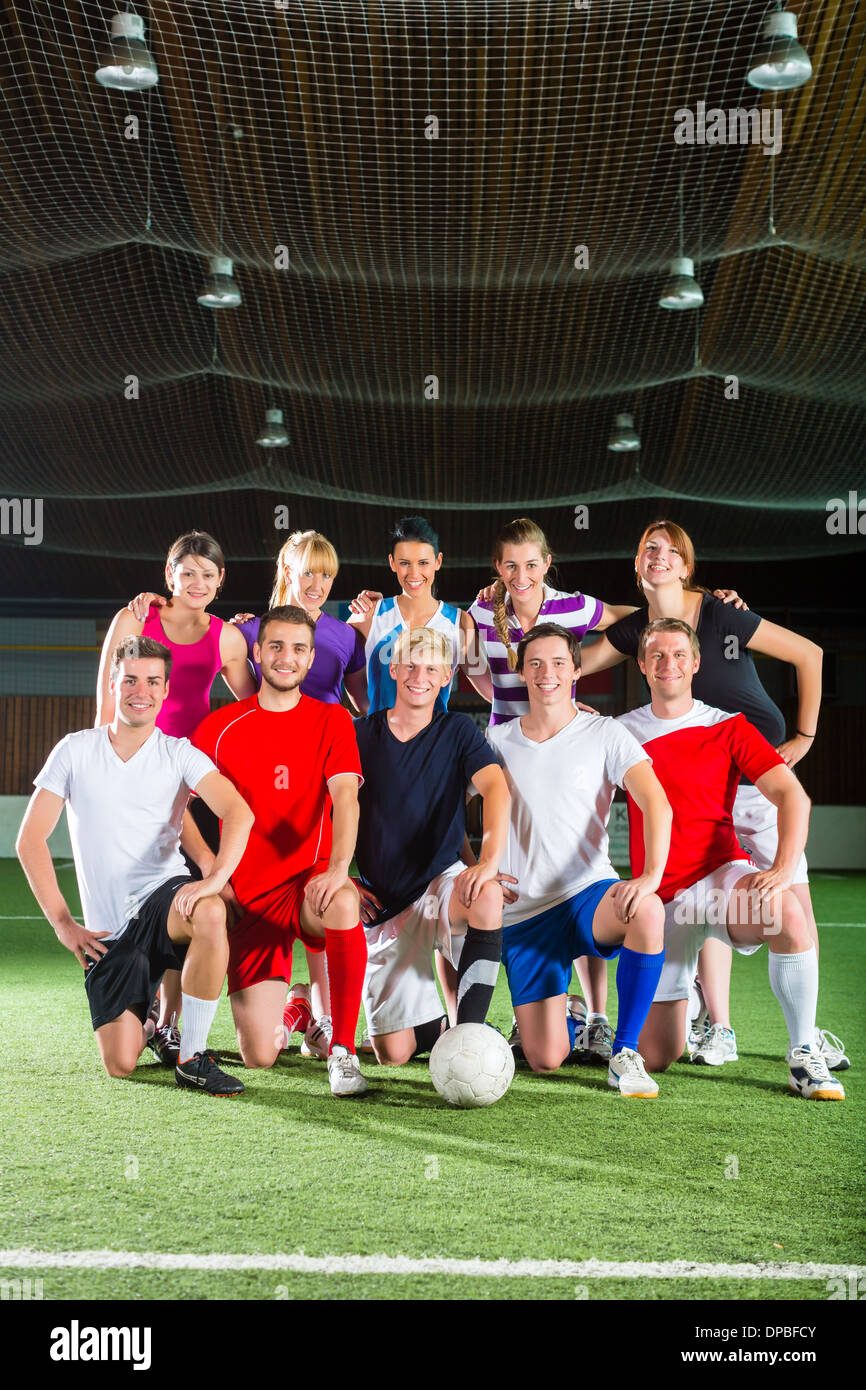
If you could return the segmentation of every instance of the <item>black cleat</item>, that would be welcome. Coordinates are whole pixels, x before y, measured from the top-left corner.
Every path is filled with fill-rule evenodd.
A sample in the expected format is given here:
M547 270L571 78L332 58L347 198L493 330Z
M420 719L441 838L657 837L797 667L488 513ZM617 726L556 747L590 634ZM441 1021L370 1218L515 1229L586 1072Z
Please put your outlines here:
M206 1094L222 1097L240 1095L245 1089L243 1083L220 1069L217 1058L213 1052L206 1050L195 1054L183 1063L178 1062L175 1069L176 1084L182 1088L204 1091Z
M176 1023L176 1015L172 1015L170 1022L161 1027L157 1027L148 1041L148 1045L161 1063L166 1066L175 1067L179 1061L180 1043L180 1035Z

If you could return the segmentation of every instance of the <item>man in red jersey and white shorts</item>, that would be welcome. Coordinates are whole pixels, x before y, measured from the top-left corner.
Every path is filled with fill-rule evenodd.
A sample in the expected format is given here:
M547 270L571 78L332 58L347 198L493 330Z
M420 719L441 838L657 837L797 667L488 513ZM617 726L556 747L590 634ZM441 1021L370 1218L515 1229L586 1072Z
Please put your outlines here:
M801 906L790 887L807 838L810 803L800 784L774 748L740 713L731 715L692 699L692 679L701 662L697 636L685 621L664 618L650 623L641 634L637 659L653 696L650 704L621 716L619 721L642 743L674 812L668 860L658 893L665 905L665 965L639 1042L648 1071L666 1070L681 1055L685 1040L689 991L701 945L710 935L747 955L768 943L770 985L783 1011L789 1035L789 1086L801 1096L817 1099L844 1099L844 1090L814 1045L818 981L817 957ZM771 868L757 873L734 833L732 809L740 775L745 775L778 810L778 848ZM642 816L629 796L631 872L640 874L643 857ZM711 1018L711 1029L719 1032L719 1045L734 1040L728 1021Z
M228 989L242 1057L247 1067L271 1067L296 1027L310 1025L308 995L298 985L286 999L291 973L292 945L296 939L313 950L325 950L331 994L333 1033L327 1067L334 1095L360 1095L367 1089L355 1052L355 1036L367 956L357 890L348 875L356 841L361 765L351 717L342 706L324 703L302 694L299 687L314 658L315 625L304 610L288 605L270 611L262 619L254 655L263 672L259 693L210 714L196 730L192 742L209 756L252 808L256 819L245 852L230 882L241 916L229 933ZM198 864L206 871L206 850Z

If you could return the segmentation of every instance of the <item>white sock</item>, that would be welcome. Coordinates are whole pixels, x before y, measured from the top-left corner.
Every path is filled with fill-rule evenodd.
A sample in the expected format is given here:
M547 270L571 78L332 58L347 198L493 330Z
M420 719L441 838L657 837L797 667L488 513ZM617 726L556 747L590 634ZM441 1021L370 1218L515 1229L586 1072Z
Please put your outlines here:
M769 953L769 977L772 990L782 1009L788 1031L791 1048L814 1043L814 1038L819 976L817 955L813 944L807 951L793 954Z
M219 999L204 1000L182 993L182 1010L183 1026L179 1060L184 1063L197 1053L205 1050L209 1031L218 1006Z

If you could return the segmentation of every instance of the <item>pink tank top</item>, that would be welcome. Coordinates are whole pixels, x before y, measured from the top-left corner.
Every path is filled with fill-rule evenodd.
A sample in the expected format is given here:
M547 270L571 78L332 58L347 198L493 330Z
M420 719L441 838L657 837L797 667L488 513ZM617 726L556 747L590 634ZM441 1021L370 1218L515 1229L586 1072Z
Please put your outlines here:
M189 737L210 711L209 692L214 679L223 665L220 653L220 638L223 621L211 614L208 632L194 644L174 644L164 632L160 618L160 609L152 604L141 634L162 643L173 655L169 694L155 723L165 734L177 737Z

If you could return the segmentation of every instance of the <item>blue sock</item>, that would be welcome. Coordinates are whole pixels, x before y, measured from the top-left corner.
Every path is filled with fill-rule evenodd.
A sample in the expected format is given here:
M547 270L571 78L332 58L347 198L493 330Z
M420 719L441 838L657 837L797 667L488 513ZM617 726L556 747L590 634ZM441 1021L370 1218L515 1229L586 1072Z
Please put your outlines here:
M614 1055L624 1047L637 1051L639 1036L647 1017L660 977L665 957L664 950L656 954L639 953L624 946L620 950L616 978L618 997L618 1013L617 1028L613 1046Z
M578 1025L576 1020L567 1014L566 1021L570 1043L569 1055L573 1051L575 1042Z

